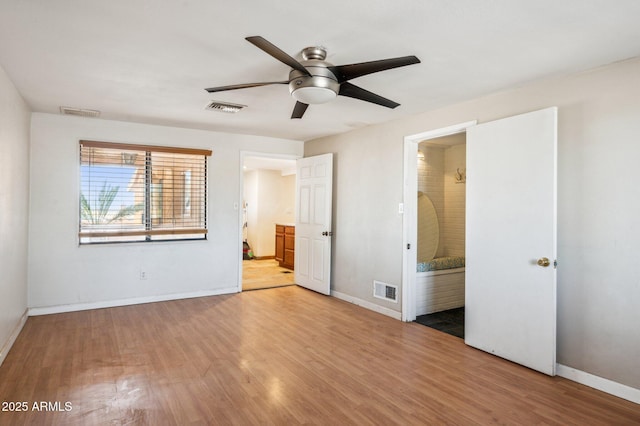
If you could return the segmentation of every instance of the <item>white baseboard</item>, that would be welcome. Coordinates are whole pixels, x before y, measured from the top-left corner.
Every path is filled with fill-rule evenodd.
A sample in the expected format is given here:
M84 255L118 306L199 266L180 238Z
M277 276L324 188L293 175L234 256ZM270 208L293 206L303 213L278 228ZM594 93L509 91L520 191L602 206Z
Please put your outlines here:
M97 302L73 304L51 306L45 307L32 307L28 309L28 316L35 316L86 310L106 308L131 305L183 299L238 293L238 286L224 288L209 291L201 291L186 293L182 293L154 296L114 300Z
M2 364L18 336L22 330L27 320L28 316L28 309L26 309L16 325L9 336L7 340L2 346L0 350L0 366Z
M380 313L398 320L401 320L401 313L378 305L370 302L335 291L332 290L330 295L339 299L362 307Z
M640 389L638 389L625 385L582 371L566 366L557 363L556 370L556 374L559 376L576 382L593 388L618 397L635 403L640 405Z

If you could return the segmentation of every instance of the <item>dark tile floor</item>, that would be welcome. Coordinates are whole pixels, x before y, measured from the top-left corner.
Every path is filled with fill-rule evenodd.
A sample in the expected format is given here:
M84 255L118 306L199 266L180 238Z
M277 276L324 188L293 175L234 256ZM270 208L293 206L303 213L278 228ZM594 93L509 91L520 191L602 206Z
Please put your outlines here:
M464 338L464 318L465 308L462 307L430 314L418 316L415 321L421 324L460 338Z

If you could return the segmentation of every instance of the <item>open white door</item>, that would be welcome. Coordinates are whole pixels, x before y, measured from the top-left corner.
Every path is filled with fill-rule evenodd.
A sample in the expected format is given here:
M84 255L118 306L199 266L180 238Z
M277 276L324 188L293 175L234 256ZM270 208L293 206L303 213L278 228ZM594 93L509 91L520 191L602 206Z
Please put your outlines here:
M326 295L330 295L331 247L332 223L332 173L333 153L310 157L297 159L296 191L297 195L295 241L295 282L299 285L309 289Z
M546 109L470 127L467 131L466 278L465 321L465 342L469 345L550 375L555 375L556 359L556 178L557 107Z

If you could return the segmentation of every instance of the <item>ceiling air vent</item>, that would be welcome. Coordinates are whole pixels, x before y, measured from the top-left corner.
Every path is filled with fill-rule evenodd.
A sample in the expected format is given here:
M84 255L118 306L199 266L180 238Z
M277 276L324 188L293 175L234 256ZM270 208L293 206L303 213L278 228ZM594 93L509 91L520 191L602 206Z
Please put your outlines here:
M211 101L204 109L215 111L230 113L236 113L247 107L244 105L223 102L215 101Z
M83 109L68 107L60 106L60 110L61 114L68 115L72 115L86 117L97 117L100 115L100 111L87 109Z

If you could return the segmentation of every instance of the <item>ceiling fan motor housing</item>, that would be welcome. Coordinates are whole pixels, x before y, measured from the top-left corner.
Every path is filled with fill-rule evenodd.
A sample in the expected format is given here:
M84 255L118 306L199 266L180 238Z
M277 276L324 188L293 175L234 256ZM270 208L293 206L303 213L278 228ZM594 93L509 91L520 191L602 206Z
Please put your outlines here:
M305 60L300 63L307 69L311 76L305 75L301 71L294 69L289 73L289 89L292 96L298 101L307 104L319 104L328 102L332 100L337 96L340 89L340 84L334 74L327 68L333 65L321 60Z

